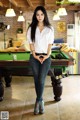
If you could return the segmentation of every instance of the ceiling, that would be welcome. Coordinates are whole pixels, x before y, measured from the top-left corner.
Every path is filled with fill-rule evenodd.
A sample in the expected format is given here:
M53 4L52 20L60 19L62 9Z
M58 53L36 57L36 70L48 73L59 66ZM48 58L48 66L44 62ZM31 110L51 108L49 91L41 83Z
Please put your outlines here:
M6 9L10 7L11 4L11 6L15 11L17 15L20 11L26 12L24 11L34 10L36 6L40 5L44 6L47 10L53 10L54 11L58 9L61 5L62 2L62 6L64 6L69 12L69 10L74 11L80 11L80 3L69 3L68 0L0 0L0 15L5 15Z

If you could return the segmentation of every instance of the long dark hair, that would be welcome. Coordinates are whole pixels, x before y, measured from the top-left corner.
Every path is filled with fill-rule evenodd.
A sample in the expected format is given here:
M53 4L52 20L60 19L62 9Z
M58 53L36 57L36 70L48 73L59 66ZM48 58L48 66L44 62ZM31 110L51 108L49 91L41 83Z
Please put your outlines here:
M36 42L35 41L35 36L36 28L38 24L38 19L37 21L36 14L39 9L40 10L43 12L44 16L44 20L43 23L44 21L44 26L50 27L50 23L48 18L47 13L44 7L42 6L38 6L35 10L32 18L32 22L29 27L31 27L31 37L32 41Z

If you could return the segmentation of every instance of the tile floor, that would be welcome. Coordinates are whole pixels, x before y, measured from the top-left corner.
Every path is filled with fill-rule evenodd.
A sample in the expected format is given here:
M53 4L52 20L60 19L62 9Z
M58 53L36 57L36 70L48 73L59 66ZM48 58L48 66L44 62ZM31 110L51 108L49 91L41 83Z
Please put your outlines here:
M41 115L35 115L34 116L33 111L35 100L35 93L33 79L32 77L13 77L12 84L13 85L9 88L6 88L5 86L4 99L1 103L0 101L0 111L9 111L9 120L80 120L80 77L79 75L75 75L73 76L69 76L65 78L62 79L63 91L61 98L62 98L61 101L57 102L54 101L53 91L52 90L51 81L49 75L46 79L46 82L44 92L45 110L45 114Z

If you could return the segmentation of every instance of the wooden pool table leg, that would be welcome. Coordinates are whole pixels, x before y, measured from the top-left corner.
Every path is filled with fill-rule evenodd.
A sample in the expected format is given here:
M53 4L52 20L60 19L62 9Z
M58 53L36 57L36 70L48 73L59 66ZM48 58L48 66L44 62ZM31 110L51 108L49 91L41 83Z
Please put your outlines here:
M4 78L6 85L6 87L10 87L11 86L12 76L10 75L5 75Z
M0 101L4 100L3 99L4 91L4 87L0 76Z
M53 75L51 78L53 90L54 96L55 101L60 101L61 100L62 90L61 80L59 79L55 79L55 77Z
M62 70L60 69L50 69L48 73L48 75L50 75L52 83L53 90L54 96L55 101L60 101L61 100L62 90L61 79L56 77L63 75L62 74Z

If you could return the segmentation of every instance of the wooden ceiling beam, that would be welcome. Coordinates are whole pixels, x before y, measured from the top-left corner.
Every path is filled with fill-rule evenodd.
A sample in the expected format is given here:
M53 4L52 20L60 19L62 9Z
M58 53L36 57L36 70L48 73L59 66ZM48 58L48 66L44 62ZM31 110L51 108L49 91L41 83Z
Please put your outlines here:
M20 13L20 11L24 11L23 12L25 11L27 7L25 3L25 0L20 1L22 0L9 0L12 5L10 6L17 12L15 13Z
M45 0L44 1L44 5L46 8L47 5L47 1Z
M0 0L0 6L3 7L8 7L9 3L9 0Z
M32 8L34 7L31 1L32 0L26 0L29 6Z
M71 11L69 10L74 11L80 11L80 4L70 4L66 2L69 0L64 0L64 3L66 4L58 5L57 6L56 1L61 1L59 0L0 0L0 16L3 12L3 15L6 11L6 9L10 7L9 4L10 6L10 1L11 3L11 7L15 10L16 14L17 14L21 11L26 12L27 11L31 11L35 9L37 5L43 5L47 10L51 10L55 11L56 10L61 6L65 7L67 10L67 11Z
M0 6L3 7L3 4L0 0Z
M17 6L18 5L16 1L17 0L9 0L9 2L13 4L15 6Z
M9 0L11 4L12 4L16 7L20 6L19 5L17 1L15 0Z
M67 11L80 11L80 6L76 6L75 4L75 6L71 5L70 6L66 6Z

